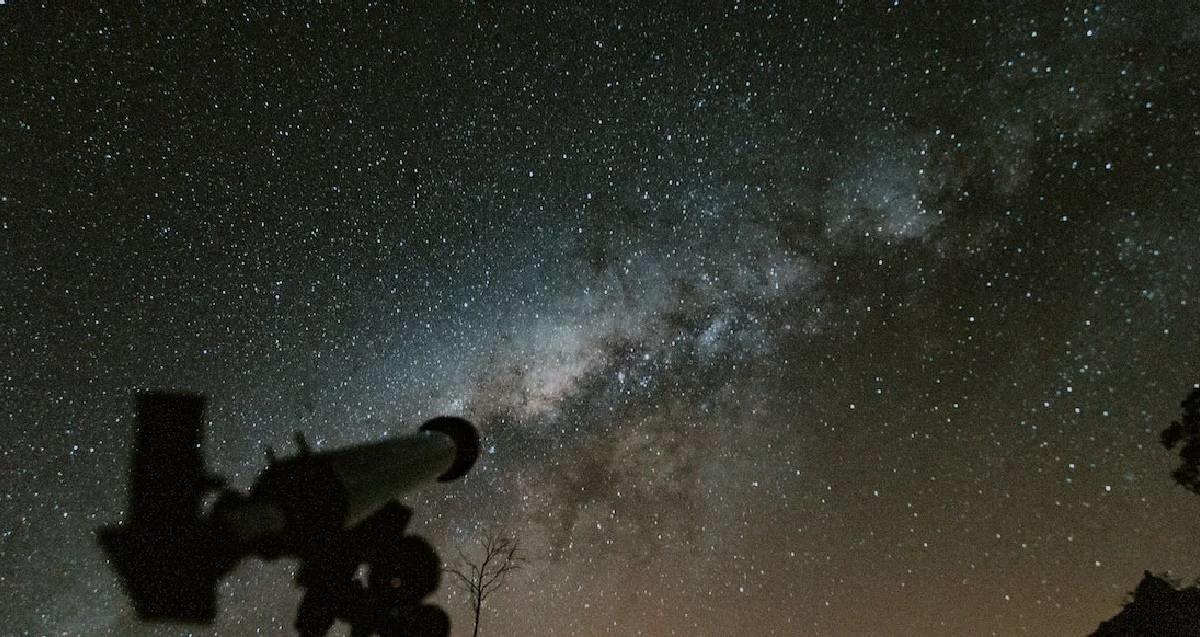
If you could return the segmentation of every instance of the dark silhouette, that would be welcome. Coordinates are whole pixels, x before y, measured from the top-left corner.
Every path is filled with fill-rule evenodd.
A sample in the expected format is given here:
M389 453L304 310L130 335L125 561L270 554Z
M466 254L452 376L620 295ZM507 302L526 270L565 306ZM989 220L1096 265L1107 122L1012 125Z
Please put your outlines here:
M521 553L519 536L509 535L494 530L489 532L478 542L479 556L470 556L460 547L456 547L459 557L457 565L444 569L455 577L458 588L468 595L472 608L474 619L473 637L478 637L482 608L488 597L502 586L508 574L523 567L526 561Z
M1175 583L1165 577L1158 577L1145 570L1143 578L1120 613L1101 624L1091 637L1194 637L1200 634L1200 590L1195 586L1179 589Z
M1158 577L1145 570L1143 578L1120 613L1102 624L1092 635L1096 637L1138 636L1177 637L1200 635L1200 590L1196 586L1180 589L1177 583L1164 576ZM1160 442L1170 451L1178 446L1181 463L1172 473L1174 481L1200 495L1200 386L1193 389L1181 403L1183 411L1181 419L1174 422L1160 434Z
M1172 422L1170 426L1161 433L1161 443L1169 450L1178 446L1181 465L1171 474L1176 482L1200 495L1200 387L1193 389L1180 405L1184 410L1180 420Z
M242 558L253 554L268 559L288 556L298 559L297 585L306 589L294 623L301 637L324 636L337 618L349 623L353 637L447 637L450 626L445 612L421 601L437 589L441 575L440 560L430 545L419 537L404 534L413 512L392 499L396 493L430 480L449 481L465 475L479 454L478 433L466 420L442 417L425 422L420 433L329 452L314 452L300 433L296 437L299 455L281 460L268 450L269 464L246 496L225 488L221 480L207 473L200 448L204 423L205 399L198 395L154 393L138 396L135 444L131 466L129 517L123 525L101 529L99 538L142 619L211 623L216 613L215 586ZM211 510L204 511L203 500L216 494Z
M205 401L200 395L147 394L138 396L135 440L130 469L128 520L124 527L102 529L99 538L142 618L208 623L216 614L215 582L235 565L236 560L218 545L215 529L201 520L201 503L205 494L220 486L220 481L207 474L200 448L204 423Z
M300 637L318 637L327 634L336 618L350 624L352 637L378 635L385 637L431 637L449 635L449 619L439 607L421 604L424 598L436 591L440 581L439 558L431 546L420 537L403 535L412 511L393 501L367 520L351 529L334 535L319 549L303 557L297 576L297 584L307 589L299 605L295 624ZM356 578L359 570L366 567L366 583Z

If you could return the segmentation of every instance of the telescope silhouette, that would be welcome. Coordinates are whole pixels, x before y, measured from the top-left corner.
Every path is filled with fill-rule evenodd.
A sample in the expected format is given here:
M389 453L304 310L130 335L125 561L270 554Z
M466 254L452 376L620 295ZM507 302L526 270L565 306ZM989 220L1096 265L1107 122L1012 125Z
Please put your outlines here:
M224 480L207 472L201 447L207 402L202 395L178 393L139 394L125 523L100 529L99 539L141 619L209 624L216 618L216 584L245 557L296 557L300 563L295 583L306 589L294 624L302 637L324 636L337 618L351 624L352 635L447 637L450 621L442 609L422 602L440 583L441 562L433 548L421 538L404 533L412 513L393 498L428 482L447 482L466 475L479 456L480 442L475 427L462 418L440 417L425 422L416 433L326 452L314 452L298 433L299 454L280 460L268 449L269 464L246 495L226 488ZM358 577L365 567L365 582Z

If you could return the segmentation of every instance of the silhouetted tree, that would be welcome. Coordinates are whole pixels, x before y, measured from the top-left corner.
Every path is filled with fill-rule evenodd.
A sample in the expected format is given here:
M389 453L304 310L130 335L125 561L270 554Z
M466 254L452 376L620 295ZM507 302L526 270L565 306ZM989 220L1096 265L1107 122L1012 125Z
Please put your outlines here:
M1146 570L1143 578L1133 593L1131 599L1115 617L1102 623L1090 637L1193 637L1200 634L1200 591L1194 586L1182 589L1177 588L1177 583L1163 577L1155 576Z
M1177 583L1163 576L1158 577L1145 570L1143 578L1133 593L1132 598L1117 615L1101 624L1091 637L1135 637L1139 636L1178 637L1200 635L1200 590L1195 585L1180 589ZM1174 481L1200 495L1200 385L1191 391L1181 404L1183 416L1161 432L1161 442L1169 451L1179 446L1180 466L1171 473Z
M1200 387L1196 387L1182 402L1183 413L1180 420L1172 422L1170 426L1161 433L1161 442L1169 450L1178 446L1181 465L1171 474L1176 482L1200 495Z
M456 578L456 586L467 595L471 604L474 618L473 636L478 637L482 607L490 595L501 587L509 574L522 568L526 561L521 552L519 536L490 529L482 539L478 540L476 550L466 551L457 546L458 560L456 565L443 569Z

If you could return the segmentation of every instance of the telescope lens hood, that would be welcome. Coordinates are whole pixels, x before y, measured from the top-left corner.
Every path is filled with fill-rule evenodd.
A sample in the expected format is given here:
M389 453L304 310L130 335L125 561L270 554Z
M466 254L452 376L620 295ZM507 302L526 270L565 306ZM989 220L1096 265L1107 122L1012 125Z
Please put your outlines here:
M463 476L472 468L480 453L480 438L477 429L468 421L462 418L441 416L427 421L420 427L420 431L435 431L449 436L455 444L456 450L456 456L450 468L436 479L440 482L450 482Z

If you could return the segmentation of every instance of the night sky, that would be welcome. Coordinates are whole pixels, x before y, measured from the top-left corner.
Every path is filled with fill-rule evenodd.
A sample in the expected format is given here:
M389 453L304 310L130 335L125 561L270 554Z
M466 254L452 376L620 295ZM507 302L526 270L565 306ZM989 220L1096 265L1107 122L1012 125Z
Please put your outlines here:
M265 465L264 444L290 454L294 429L324 450L409 430L435 414L463 414L481 426L485 454L468 479L407 495L416 530L443 550L496 527L521 533L530 562L484 610L483 635L573 636L884 635L1083 635L1117 612L1145 568L1189 581L1200 574L1200 499L1171 482L1172 456L1156 442L1200 374L1200 7L1196 2L993 2L615 3L411 2L399 7L160 8L9 1L0 5L0 466L0 633L37 635L286 634L299 599L290 563L246 561L223 584L217 625L140 627L95 541L95 529L122 520L135 392L158 388L204 392L210 399L206 450L211 467L245 490ZM471 627L463 596L439 593L461 637Z

